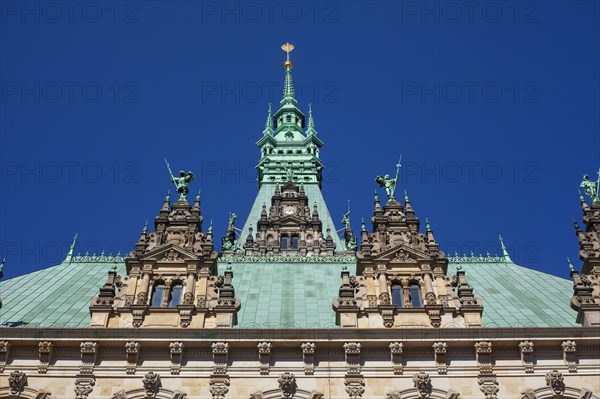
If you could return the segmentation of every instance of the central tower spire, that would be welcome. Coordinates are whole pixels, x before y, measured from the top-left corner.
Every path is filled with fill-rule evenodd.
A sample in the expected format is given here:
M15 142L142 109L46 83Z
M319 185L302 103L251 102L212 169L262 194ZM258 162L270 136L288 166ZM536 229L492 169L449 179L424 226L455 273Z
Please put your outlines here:
M261 213L263 203L269 201L276 191L276 187L290 183L303 186L303 190L310 199L309 203L317 203L318 211L321 216L323 228L335 228L333 222L325 204L321 191L323 170L324 166L320 159L320 150L324 143L317 136L312 117L312 106L310 110L310 116L307 127L305 116L298 106L292 78L292 69L294 65L290 58L290 54L295 46L289 43L284 43L281 48L286 54L283 64L285 71L283 94L278 110L271 116L270 105L266 124L261 139L255 144L261 149L261 157L257 165L258 175L259 194L248 219L245 224L240 237L243 241L247 237L250 225L257 226L258 217ZM334 240L338 249L344 248L335 234Z

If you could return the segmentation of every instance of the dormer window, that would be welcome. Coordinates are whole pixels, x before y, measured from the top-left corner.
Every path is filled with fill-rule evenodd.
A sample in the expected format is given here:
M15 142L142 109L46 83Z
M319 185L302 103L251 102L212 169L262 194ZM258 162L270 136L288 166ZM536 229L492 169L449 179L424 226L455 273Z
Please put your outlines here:
M403 307L403 290L401 284L397 283L392 283L391 290L392 304L398 307Z
M422 303L420 293L420 287L418 283L414 282L409 284L409 291L411 306L414 308L420 308L422 307Z
M179 305L182 294L183 287L181 283L175 283L172 287L170 294L170 296L168 306L171 308L177 307L177 305Z
M165 286L164 283L160 282L154 285L152 293L151 305L149 306L154 307L161 307L164 293Z

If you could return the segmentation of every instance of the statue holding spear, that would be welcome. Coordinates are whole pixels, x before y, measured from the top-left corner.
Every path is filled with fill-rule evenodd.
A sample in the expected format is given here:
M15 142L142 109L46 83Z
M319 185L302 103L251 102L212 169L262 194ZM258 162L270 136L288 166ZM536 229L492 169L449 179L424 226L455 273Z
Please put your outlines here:
M381 187L385 188L387 196L389 201L395 200L395 191L397 182L399 178L399 173L401 166L401 160L402 156L401 154L399 160L397 164L397 169L395 178L392 179L389 175L381 176L377 176L375 180L379 185Z
M165 162L169 172L171 181L174 183L178 194L179 194L179 201L186 201L186 196L189 191L189 184L194 178L194 174L190 171L186 173L186 172L182 170L178 173L180 177L175 177L172 172L170 166L168 162L165 157Z

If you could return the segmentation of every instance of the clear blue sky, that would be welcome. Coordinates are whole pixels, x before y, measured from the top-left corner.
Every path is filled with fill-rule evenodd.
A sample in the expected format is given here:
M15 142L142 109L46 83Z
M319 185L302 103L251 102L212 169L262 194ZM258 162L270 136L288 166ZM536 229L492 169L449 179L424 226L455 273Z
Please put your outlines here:
M174 169L193 170L197 176L191 191L202 189L202 210L206 223L213 219L218 242L225 231L229 210L244 219L257 191L254 167L260 156L254 143L261 137L268 103L280 101L283 78L281 43L295 43L293 72L303 111L312 101L317 130L325 145L321 154L327 167L323 192L337 224L351 199L353 227L358 230L360 217L371 218L375 175L393 172L400 152L405 166L398 189L407 189L418 217L428 216L438 241L447 252L496 251L498 233L503 234L513 258L522 265L567 277L567 255L580 267L572 219L582 217L577 192L583 172L594 176L600 165L599 86L599 3L594 1L474 2L469 8L462 2L229 2L225 10L222 2L86 2L72 7L61 2L0 2L1 197L0 256L7 256L5 278L50 266L63 260L73 235L79 232L78 250L126 251L138 237L146 219L155 217L170 186L163 159L167 156Z

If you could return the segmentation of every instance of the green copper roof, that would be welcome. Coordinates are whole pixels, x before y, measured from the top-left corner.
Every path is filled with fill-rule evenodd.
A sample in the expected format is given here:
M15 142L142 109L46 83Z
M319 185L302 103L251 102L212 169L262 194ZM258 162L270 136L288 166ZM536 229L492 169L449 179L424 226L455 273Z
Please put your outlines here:
M341 261L328 263L300 263L282 262L272 263L230 262L234 273L233 284L242 303L236 328L335 328L335 315L332 308L332 299L338 295L341 267L346 266L352 275L356 271L354 263ZM74 328L89 326L89 303L106 280L108 271L115 266L119 275L126 273L123 258L81 257L75 256L70 264L67 260L59 265L0 282L0 296L4 305L0 310L0 327L61 327ZM510 262L503 262L501 257L490 257L487 261L481 257L463 257L460 263L452 262L449 266L449 274L453 276L459 263L476 293L484 302L483 324L488 327L567 327L580 326L575 323L576 313L569 306L572 293L572 284L569 280L526 268ZM218 266L220 275L228 265L227 261L220 261Z
M92 297L97 295L101 286L106 282L108 271L116 265L118 274L125 275L125 265L122 258L96 257L74 257L72 264L65 260L62 264L0 282L0 297L3 303L0 313L0 327L62 327L75 328L88 326L90 322L89 307Z
M324 329L337 328L335 321L335 313L332 307L333 298L337 296L341 280L340 275L343 266L347 266L350 272L355 273L355 264L342 262L321 264L315 263L252 263L240 262L231 264L234 275L234 286L241 301L241 308L238 314L237 328L293 328ZM219 274L223 273L228 262L218 262Z
M308 197L310 207L315 202L318 208L319 216L322 222L324 236L326 236L326 231L327 227L331 227L331 234L336 246L336 251L343 251L345 247L337 234L335 225L326 205L325 201L320 188L316 185L307 183L304 187L305 193ZM245 241L248 234L249 225L256 227L262 210L263 202L269 210L270 202L275 190L275 185L262 185L259 190L247 219L243 227L241 234L238 238L240 248Z
M575 322L576 312L569 307L573 290L571 281L555 276L520 266L510 261L506 262L480 262L449 263L448 275L454 275L459 264L466 273L467 280L474 289L475 295L482 298L484 307L483 320L484 325L488 327L565 327L580 326Z

